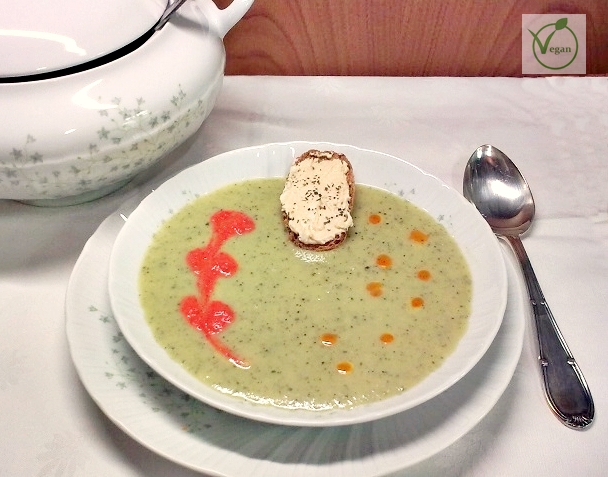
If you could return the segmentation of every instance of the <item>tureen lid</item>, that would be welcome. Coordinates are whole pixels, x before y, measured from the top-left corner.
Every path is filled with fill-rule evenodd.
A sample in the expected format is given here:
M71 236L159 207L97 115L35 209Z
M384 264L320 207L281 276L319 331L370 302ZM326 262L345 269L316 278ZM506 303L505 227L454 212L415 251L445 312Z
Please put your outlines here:
M18 0L0 0L0 77L15 77L50 72L82 64L113 52L138 39L153 27L162 15L167 4L167 0Z

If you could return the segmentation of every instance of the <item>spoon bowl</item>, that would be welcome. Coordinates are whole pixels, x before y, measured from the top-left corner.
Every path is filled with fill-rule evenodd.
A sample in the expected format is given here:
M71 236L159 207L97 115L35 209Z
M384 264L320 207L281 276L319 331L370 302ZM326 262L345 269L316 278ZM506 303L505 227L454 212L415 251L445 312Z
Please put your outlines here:
M470 201L475 204L479 211L496 233L507 235L519 235L527 231L531 224L535 213L535 203L528 183L506 155L498 149L490 145L483 145L476 149L470 158L465 169L463 184L463 194Z
M535 213L534 200L528 184L513 162L500 150L490 145L484 145L477 148L470 158L466 166L463 180L463 195L475 205L495 233L507 241L516 255L521 266L526 284L535 321L539 353L539 363L543 378L545 396L550 407L564 424L575 429L582 429L590 425L594 417L594 403L587 383L576 361L571 353L546 301L520 238L530 227Z

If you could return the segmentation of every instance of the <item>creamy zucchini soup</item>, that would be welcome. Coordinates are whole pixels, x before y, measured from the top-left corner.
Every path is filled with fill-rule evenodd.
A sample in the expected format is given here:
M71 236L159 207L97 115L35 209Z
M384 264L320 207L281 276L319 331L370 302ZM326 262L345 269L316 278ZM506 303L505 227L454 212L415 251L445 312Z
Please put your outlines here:
M222 392L257 402L289 408L323 409L351 407L392 396L414 386L442 364L467 329L472 287L467 263L454 240L444 228L424 211L391 193L357 184L353 219L355 224L344 243L334 250L316 253L298 249L287 237L278 200L285 180L272 178L251 180L227 186L195 200L171 217L157 232L146 255L140 275L140 295L146 318L156 338L171 356L197 378Z

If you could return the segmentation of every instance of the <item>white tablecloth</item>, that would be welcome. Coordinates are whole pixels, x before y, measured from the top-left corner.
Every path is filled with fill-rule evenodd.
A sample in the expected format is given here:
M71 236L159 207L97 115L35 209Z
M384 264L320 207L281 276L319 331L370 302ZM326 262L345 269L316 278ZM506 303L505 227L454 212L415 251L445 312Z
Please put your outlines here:
M104 219L133 194L191 164L231 149L271 142L302 140L349 144L393 154L415 164L461 191L463 167L475 147L488 142L503 150L517 163L533 190L537 205L536 223L524 242L546 297L561 328L590 385L596 404L596 420L588 430L576 431L565 427L554 417L544 401L537 366L533 336L528 328L522 355L512 381L494 408L471 432L435 456L402 471L399 475L502 476L606 476L608 465L608 424L605 413L608 403L608 312L608 78L501 79L497 78L443 78L227 77L215 108L196 135L151 170L120 191L92 203L62 208L40 208L9 201L0 202L0 476L106 477L161 476L189 476L200 475L160 457L126 435L103 414L81 385L70 357L65 330L64 299L69 276L85 243Z

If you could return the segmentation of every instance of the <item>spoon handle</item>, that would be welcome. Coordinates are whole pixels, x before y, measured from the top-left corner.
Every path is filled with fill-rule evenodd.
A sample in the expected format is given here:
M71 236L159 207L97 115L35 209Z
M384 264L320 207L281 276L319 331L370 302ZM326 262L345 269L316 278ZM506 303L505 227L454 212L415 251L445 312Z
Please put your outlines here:
M591 424L594 417L594 403L587 383L578 365L573 357L545 299L528 257L519 236L505 236L514 251L521 265L529 295L536 326L539 349L539 360L543 378L545 395L550 407L562 422L572 428L581 429Z

